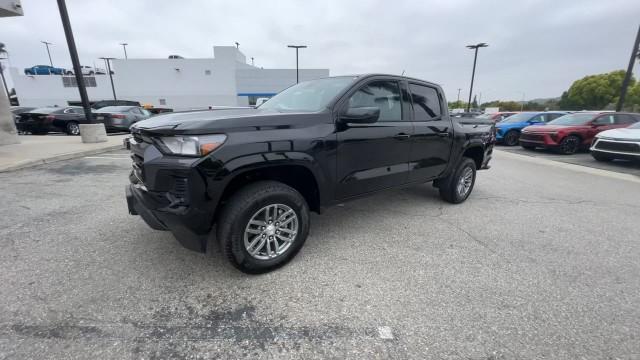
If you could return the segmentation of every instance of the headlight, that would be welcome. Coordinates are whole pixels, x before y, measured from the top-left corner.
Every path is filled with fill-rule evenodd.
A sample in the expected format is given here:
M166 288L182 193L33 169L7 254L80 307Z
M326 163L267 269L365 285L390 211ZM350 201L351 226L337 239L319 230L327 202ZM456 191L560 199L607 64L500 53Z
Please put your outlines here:
M156 139L162 153L184 156L195 156L197 157L206 155L212 152L222 145L226 139L226 135L220 134L215 135L181 136L160 137Z

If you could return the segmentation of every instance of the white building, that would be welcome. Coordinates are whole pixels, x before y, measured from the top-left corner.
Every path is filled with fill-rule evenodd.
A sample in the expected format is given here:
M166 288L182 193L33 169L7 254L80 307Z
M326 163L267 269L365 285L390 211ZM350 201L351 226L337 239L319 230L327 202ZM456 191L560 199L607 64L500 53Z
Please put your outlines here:
M143 104L182 110L212 106L245 106L255 104L256 98L269 97L296 83L296 69L263 69L247 64L245 56L234 46L215 46L213 59L117 59L112 61L113 81L117 99L138 101ZM68 106L70 101L76 103L80 100L74 77L54 75L24 75L22 69L11 68L10 71L18 97L21 106ZM113 99L112 89L108 75L96 75L90 77L86 75L87 90L90 101L107 100ZM328 69L299 69L300 81L330 76Z

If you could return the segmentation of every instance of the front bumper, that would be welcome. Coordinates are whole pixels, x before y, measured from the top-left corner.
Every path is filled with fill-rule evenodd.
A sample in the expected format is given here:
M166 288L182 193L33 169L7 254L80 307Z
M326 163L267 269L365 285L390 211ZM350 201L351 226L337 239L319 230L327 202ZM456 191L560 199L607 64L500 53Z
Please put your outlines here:
M206 252L207 239L213 225L214 211L220 194L209 181L209 177L204 175L200 166L211 168L210 160L206 158L189 158L170 156L163 156L153 144L137 142L131 139L130 144L133 162L133 169L130 175L130 184L126 186L125 193L129 214L138 215L153 229L170 231L181 244L188 249L200 252Z
M553 134L547 133L527 133L525 132L520 135L519 141L522 146L538 147L543 148L549 148L547 149L555 148L559 146L559 142L554 139Z
M640 160L640 142L609 139L596 138L593 143L590 149L591 152L597 153L618 159L635 160Z

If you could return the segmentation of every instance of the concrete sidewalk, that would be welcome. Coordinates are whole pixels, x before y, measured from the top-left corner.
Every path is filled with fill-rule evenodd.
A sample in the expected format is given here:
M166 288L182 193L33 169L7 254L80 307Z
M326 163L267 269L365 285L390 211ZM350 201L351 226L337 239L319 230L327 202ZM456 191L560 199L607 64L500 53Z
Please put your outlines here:
M0 172L5 172L47 163L111 151L116 149L123 148L123 139L129 136L128 134L120 135L110 135L107 142L83 144L80 136L72 136L51 134L43 136L25 135L20 135L21 144L15 144L0 146Z

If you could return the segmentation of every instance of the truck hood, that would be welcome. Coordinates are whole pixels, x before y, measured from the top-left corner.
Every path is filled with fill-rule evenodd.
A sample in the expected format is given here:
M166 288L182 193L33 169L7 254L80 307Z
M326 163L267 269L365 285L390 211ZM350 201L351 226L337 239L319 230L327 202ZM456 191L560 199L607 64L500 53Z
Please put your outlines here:
M207 134L221 132L253 131L276 128L290 128L315 120L324 113L285 113L272 110L264 110L252 108L240 109L209 110L169 113L152 117L138 122L132 126L131 130L166 135L193 134Z
M597 135L598 138L610 138L620 140L625 140L640 141L640 129L619 128L621 129L615 129L607 130L602 132Z

